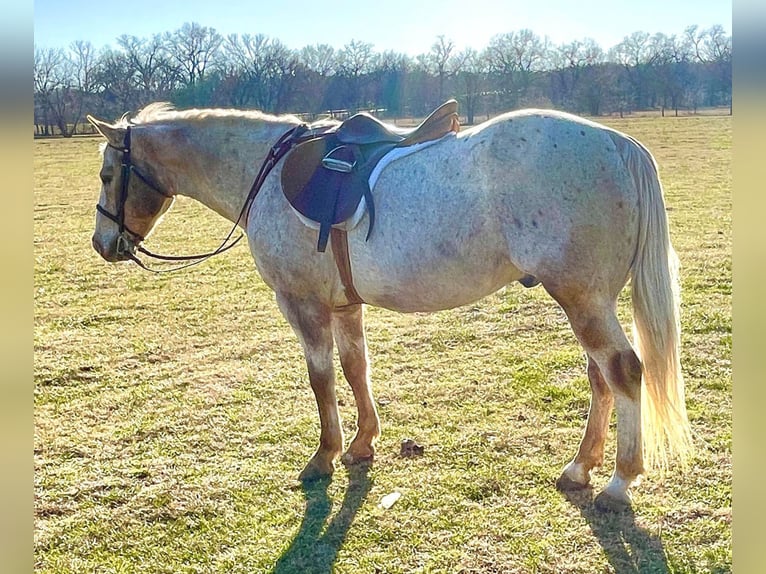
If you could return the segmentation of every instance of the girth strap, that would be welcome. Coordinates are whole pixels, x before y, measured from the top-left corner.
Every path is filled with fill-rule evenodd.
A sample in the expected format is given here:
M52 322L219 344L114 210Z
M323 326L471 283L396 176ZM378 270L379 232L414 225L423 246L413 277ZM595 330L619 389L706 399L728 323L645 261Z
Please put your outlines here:
M344 287L346 297L350 305L365 303L354 287L348 247L347 234L345 230L333 227L330 232L330 236L333 254L335 262L340 274L341 281Z

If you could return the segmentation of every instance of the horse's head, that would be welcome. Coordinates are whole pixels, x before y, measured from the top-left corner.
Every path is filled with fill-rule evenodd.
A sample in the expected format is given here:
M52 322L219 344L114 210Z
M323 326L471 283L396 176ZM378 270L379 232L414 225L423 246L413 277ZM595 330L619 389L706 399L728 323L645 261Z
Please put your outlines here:
M103 161L100 173L101 185L100 197L97 206L96 226L92 239L93 248L106 260L112 262L133 259L136 248L151 231L154 226L173 201L173 196L158 185L152 173L157 173L157 166L152 167L150 146L144 144L144 135L137 137L135 132L144 132L148 126L133 127L124 119L114 125L89 116L88 121L108 140L103 149Z

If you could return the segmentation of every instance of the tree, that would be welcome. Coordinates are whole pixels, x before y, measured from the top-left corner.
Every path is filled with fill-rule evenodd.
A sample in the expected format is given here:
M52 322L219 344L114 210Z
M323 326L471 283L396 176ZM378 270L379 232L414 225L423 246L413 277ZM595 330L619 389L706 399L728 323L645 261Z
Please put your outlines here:
M337 70L338 64L338 60L336 52L332 46L325 44L315 44L303 47L299 53L299 60L305 65L307 69L317 73L320 77L326 77L334 74Z
M666 107L670 106L674 110L676 117L692 78L690 71L690 54L687 44L678 40L675 36L669 36L659 33L653 36L649 44L649 59L651 72L660 101L662 115L664 116Z
M451 40L445 39L445 35L438 35L436 41L432 44L430 53L428 55L428 62L431 68L436 74L438 78L438 103L444 102L444 88L445 80L448 75L456 73L459 69L459 61L452 56L455 48L455 43Z
M299 68L301 72L296 78L298 80L297 85L296 99L302 109L315 113L331 108L331 97L329 93L332 77L336 74L338 67L338 54L332 46L325 44L315 44L303 47L297 54Z
M701 53L703 60L707 65L711 73L711 77L709 85L710 105L728 104L732 113L732 40L731 36L727 36L722 26L715 25L705 31Z
M290 83L295 74L299 61L296 53L288 48L279 40L270 38L262 34L253 36L246 34L241 37L235 34L227 37L222 51L232 66L230 74L236 87L239 105L252 106L265 111L276 112L286 111L290 103Z
M648 63L648 43L650 36L647 32L636 32L626 37L612 49L610 56L611 60L621 65L623 73L618 88L621 98L620 110L621 116L624 109L628 111L634 109L651 108L653 104L648 97L648 76L647 71Z
M503 103L513 109L526 102L527 95L532 83L534 73L541 70L547 50L547 42L542 40L530 30L524 29L517 32L511 32L494 36L491 40L487 49L487 55L489 62L489 69L503 97Z
M199 106L255 107L270 113L293 112L315 114L328 110L376 109L389 115L423 116L453 93L471 124L479 113L492 114L523 106L548 106L593 115L609 112L659 107L663 110L727 105L731 106L732 40L720 25L704 29L689 25L680 36L634 32L607 53L591 39L576 40L551 48L548 41L525 29L494 36L484 50L457 50L453 41L440 34L426 52L412 57L391 51L377 53L371 44L354 39L340 50L321 43L294 50L263 34L221 37L215 30L189 22L174 32L144 38L120 35L114 49L108 47L96 53L89 42L76 42L64 50L35 50L34 75L35 130L39 134L73 134L85 111L113 118L157 100L170 100L180 107Z
M376 102L380 103L380 107L385 108L388 115L401 116L405 111L407 77L412 63L407 55L390 51L384 51L377 60L375 69L372 73L373 93Z
M485 54L481 54L472 48L467 48L458 56L462 64L458 72L458 80L463 90L461 101L464 106L467 122L470 126L475 123L475 117L478 110L479 100L485 86L488 67L488 61Z
M51 112L53 92L59 87L60 76L59 69L64 59L64 55L62 49L42 49L34 46L34 71L33 69L35 120L38 133L45 135L51 135L52 116Z
M166 33L165 38L167 48L171 56L180 66L184 73L186 87L193 86L202 79L208 66L215 57L223 39L213 28L203 27L196 23L185 23L181 28L172 33Z
M95 76L96 90L100 95L100 105L103 109L98 111L106 116L119 117L122 113L135 109L140 104L136 94L134 78L135 72L129 58L125 53L107 47L101 52Z
M119 46L123 49L129 68L133 73L131 80L134 84L138 104L142 106L152 101L169 99L171 93L182 81L183 73L179 64L172 61L166 42L161 35L157 34L148 39L127 35L120 36L117 41Z
M596 71L605 61L605 56L603 51L592 38L588 38L563 44L550 51L551 99L555 105L581 112L585 111L595 116L600 105L600 90L595 89L594 83L598 78Z
M80 41L75 41L71 45L68 53L64 53L57 87L51 99L55 121L61 131L62 135L69 136L77 132L77 127L83 117L85 106L91 104L94 94L96 70L96 61L95 52L91 43Z
M338 64L338 73L345 81L348 96L344 98L342 107L356 109L369 106L364 94L365 82L365 75L371 71L373 66L373 44L360 41L354 39L340 50Z
M732 70L732 49L731 36L727 36L720 24L704 30L700 30L697 24L686 28L684 32L685 43L690 55L690 59L702 66L696 73L695 108L699 98L701 105L713 105L729 104L731 114L732 108L731 86Z

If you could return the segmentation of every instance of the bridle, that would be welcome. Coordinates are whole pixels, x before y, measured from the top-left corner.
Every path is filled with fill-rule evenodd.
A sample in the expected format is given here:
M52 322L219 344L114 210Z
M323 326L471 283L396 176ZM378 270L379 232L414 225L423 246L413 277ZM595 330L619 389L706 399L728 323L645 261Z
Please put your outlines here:
M246 213L271 170L294 146L314 136L308 125L300 124L284 133L269 151L250 190L238 217L233 226L218 248L208 253L181 256L156 254L139 245L145 239L142 235L130 229L125 223L125 208L127 201L131 173L135 174L149 189L167 199L174 196L165 192L148 177L139 171L132 162L131 153L131 125L127 126L123 144L119 147L107 142L108 146L122 153L121 164L121 184L116 213L112 213L97 202L96 211L118 225L117 253L125 256L147 271L158 273L180 270L200 263L235 246L242 239L244 233L231 242L232 235L243 218L247 221ZM154 269L147 267L133 252L137 251L149 257L163 261L179 261L188 263L169 269ZM310 136L303 135L310 131Z

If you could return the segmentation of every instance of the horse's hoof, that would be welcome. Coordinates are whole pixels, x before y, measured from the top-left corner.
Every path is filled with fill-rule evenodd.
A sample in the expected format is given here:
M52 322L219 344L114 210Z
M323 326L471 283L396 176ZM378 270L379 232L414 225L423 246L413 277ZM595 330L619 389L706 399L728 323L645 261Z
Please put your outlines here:
M558 491L565 492L578 491L590 488L590 483L586 482L582 483L573 479L565 473L563 473L556 482L556 487Z
M367 453L354 453L349 450L342 456L341 460L344 465L348 467L361 464L371 464L374 459L374 451Z
M576 491L585 489L590 487L590 473L582 464L572 461L564 468L561 475L556 483L556 487L560 492Z
M618 497L607 492L608 491L603 491L594 499L594 504L597 509L603 512L620 513L633 510L630 498L627 493L623 493L623 495Z
M334 468L331 462L329 465L322 464L313 458L306 466L300 474L298 480L304 483L314 481L332 476Z

